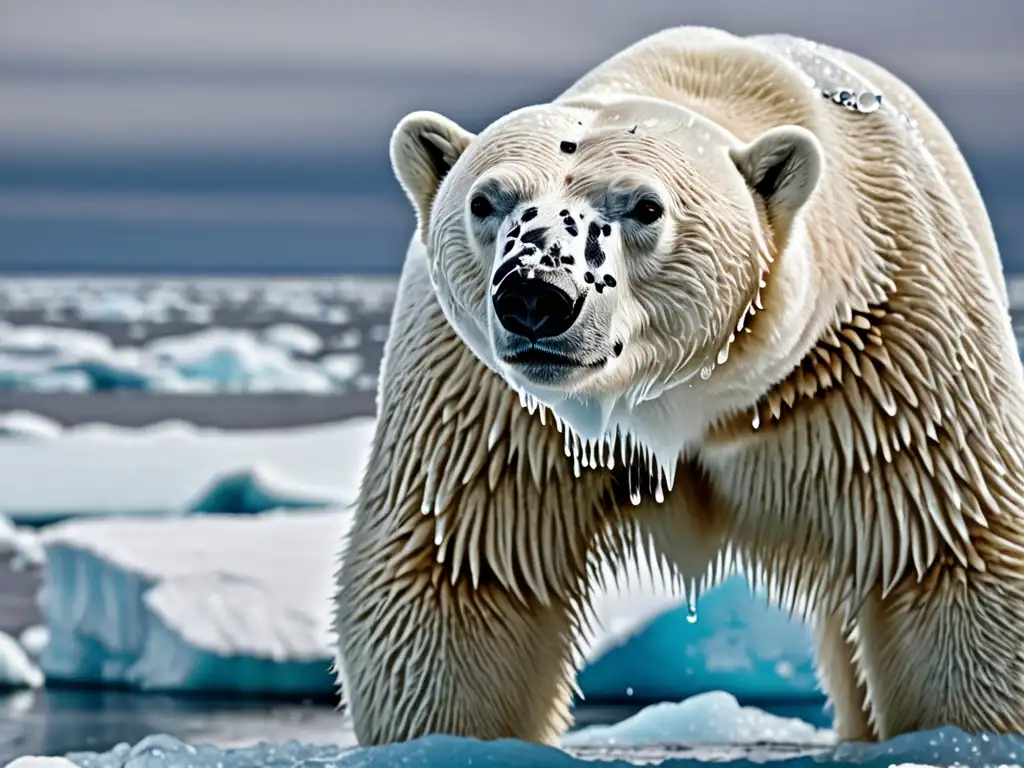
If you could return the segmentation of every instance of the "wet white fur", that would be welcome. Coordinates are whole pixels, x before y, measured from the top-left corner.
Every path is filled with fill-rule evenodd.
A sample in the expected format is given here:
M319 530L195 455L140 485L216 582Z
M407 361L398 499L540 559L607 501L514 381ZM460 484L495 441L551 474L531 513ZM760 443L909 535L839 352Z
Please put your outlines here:
M593 70L551 105L511 114L476 137L439 115L418 112L401 123L392 141L392 160L418 216L380 379L380 422L337 584L338 676L361 743L382 743L434 732L553 741L568 722L576 639L586 624L597 565L633 559L642 547L665 576L695 592L736 568L765 584L772 599L814 620L821 676L843 738L873 739L950 723L969 730L1024 731L1024 375L1012 336L998 251L977 187L951 136L924 103L892 74L851 54L786 38L739 38L714 30L679 27L642 40ZM611 322L628 336L622 357L565 391L531 391L524 410L493 355L486 320L491 254L476 251L467 232L466 195L476 177L509 155L574 131L622 142L618 126L676 114L702 134L650 131L652 182L664 184L681 157L663 236L643 261L620 265L626 277ZM753 191L759 170L785 142L798 143L796 171L763 200ZM851 113L821 95L835 83L884 95L883 108L870 114ZM557 152L515 166L528 183L561 174ZM575 174L613 174L618 166L599 151L573 166ZM696 201L707 241L684 236Z

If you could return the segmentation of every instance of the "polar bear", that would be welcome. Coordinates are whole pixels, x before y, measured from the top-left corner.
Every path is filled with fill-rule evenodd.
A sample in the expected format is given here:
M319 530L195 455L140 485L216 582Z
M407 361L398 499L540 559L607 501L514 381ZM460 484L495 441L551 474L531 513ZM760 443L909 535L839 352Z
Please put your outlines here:
M950 723L972 731L1024 731L1024 376L1014 340L996 241L973 177L941 120L900 79L854 54L788 36L739 37L708 28L680 27L646 37L594 68L554 101L511 112L475 135L439 114L418 111L401 120L390 142L394 170L417 216L381 373L377 431L337 583L337 673L360 742L370 745L438 732L488 739L512 737L552 744L569 722L577 639L601 568L647 553L693 593L738 569L814 623L818 669L842 739L874 740Z

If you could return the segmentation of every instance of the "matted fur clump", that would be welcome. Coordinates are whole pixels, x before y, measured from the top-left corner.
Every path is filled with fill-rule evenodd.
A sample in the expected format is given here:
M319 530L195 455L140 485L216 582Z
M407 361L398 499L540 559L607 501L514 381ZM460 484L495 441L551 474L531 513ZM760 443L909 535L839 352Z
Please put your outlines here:
M738 568L814 623L820 674L843 739L876 739L950 723L974 731L1024 731L1024 378L1010 324L998 250L977 187L951 136L920 98L894 75L852 54L785 36L740 38L717 30L682 27L648 37L599 65L553 102L513 111L476 136L435 113L415 112L399 123L391 142L393 166L417 216L381 374L378 428L337 584L338 677L360 741L368 745L434 733L553 742L569 722L577 639L588 621L590 596L606 566L636 558L640 549L691 596Z

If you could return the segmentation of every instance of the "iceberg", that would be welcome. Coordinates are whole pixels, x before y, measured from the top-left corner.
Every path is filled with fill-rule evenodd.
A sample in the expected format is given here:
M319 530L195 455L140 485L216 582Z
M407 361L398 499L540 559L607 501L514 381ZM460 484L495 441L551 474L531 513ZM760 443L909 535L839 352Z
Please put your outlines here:
M351 518L347 513L329 512L273 512L253 517L210 514L175 519L155 518L72 520L46 528L41 537L48 557L39 602L51 634L40 661L49 680L126 685L147 690L330 695L333 689L330 644L330 606L337 549Z
M799 619L769 604L763 592L751 593L745 577L735 576L703 594L696 603L696 615L647 579L607 595L599 605L598 616L606 630L596 638L587 655L594 660L580 671L578 682L588 700L634 698L641 701L674 699L721 688L749 701L786 700L816 700L822 698L817 682L810 631Z
M85 425L66 429L56 438L45 440L0 440L0 481L3 509L15 522L37 524L79 515L143 514L177 514L193 508L239 503L249 511L272 503L288 507L308 507L311 501L347 504L355 500L376 421L369 416L339 422L299 428L235 431L201 428L180 422L166 422L139 430L105 425ZM145 467L145 472L124 470L128 466Z

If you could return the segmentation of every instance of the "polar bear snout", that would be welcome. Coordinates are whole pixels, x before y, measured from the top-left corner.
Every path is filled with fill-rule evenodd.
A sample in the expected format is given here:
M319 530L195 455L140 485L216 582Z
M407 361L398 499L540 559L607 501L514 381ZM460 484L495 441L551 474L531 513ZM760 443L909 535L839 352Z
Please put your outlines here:
M495 314L502 327L510 333L534 341L558 336L570 329L579 316L584 296L573 296L571 282L567 290L542 276L529 277L516 270L502 281L492 299Z

